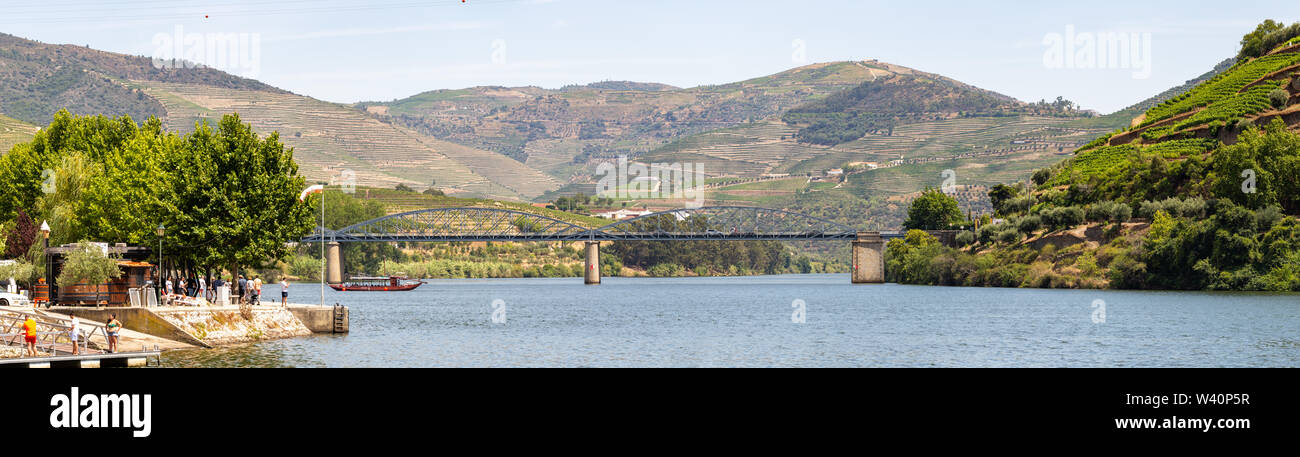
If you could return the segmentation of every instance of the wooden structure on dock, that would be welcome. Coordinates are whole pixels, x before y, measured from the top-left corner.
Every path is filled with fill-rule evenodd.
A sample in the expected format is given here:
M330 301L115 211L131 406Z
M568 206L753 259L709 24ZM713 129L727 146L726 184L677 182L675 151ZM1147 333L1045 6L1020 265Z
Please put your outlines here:
M110 255L118 258L118 265L124 275L101 284L88 284L84 282L65 288L58 287L54 280L61 273L65 255L77 247L71 244L49 248L45 251L51 263L50 276L46 279L48 286L51 305L75 305L88 304L114 306L130 306L129 289L140 288L155 280L154 276L156 271L153 264L145 262L152 254L152 250L146 247L129 246L120 243L113 245L104 245L106 252Z

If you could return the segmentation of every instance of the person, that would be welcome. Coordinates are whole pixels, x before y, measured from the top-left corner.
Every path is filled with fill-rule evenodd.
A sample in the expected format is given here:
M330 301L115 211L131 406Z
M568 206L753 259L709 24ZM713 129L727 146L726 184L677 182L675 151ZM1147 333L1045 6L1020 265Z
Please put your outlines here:
M198 281L198 291L197 296L204 298L205 300L212 301L208 298L206 278L200 276L197 281Z
M242 275L238 275L238 282L237 280L239 299L241 304L246 298L248 294L247 285L247 281Z
M221 276L214 279L212 286L212 290L211 294L214 298L209 301L215 302L217 301L216 298L220 296L220 290L226 286L225 282Z
M107 335L109 347L108 353L117 353L118 335L122 326L121 322L117 320L115 313L110 313L110 319L106 324L105 328Z
M71 329L69 331L69 339L72 344L72 354L77 355L80 353L79 348L79 339L80 333L79 320L74 312L69 314L71 319L70 325Z
M28 355L35 358L37 355L36 349L37 335L37 323L31 315L28 315L26 320L24 321L23 326L25 333L25 341Z
M189 296L187 285L187 280L184 276L178 279L178 290L179 294L185 297Z
M259 275L259 277L254 278L253 291L253 302L260 305L260 299L262 288L263 283Z
M287 306L287 301L289 284L286 279L282 278L282 280L280 281L282 304L283 305Z
M173 281L171 277L167 277L165 283L165 287L164 289L167 296L173 295Z

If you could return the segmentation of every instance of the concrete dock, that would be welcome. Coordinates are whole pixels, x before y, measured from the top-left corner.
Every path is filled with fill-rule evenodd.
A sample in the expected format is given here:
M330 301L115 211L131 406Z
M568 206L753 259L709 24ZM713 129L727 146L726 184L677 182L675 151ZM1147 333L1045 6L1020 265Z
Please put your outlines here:
M329 306L273 303L243 308L235 306L109 307L56 306L51 308L11 307L0 309L15 315L35 315L51 328L42 331L43 339L38 348L43 355L39 357L24 357L15 342L22 339L16 337L0 345L0 364L7 367L57 367L144 366L150 358L157 358L162 351L184 349L207 348L266 340L306 336L315 333L337 334L350 332L349 308L339 305ZM85 347L80 355L70 355L71 347L64 332L71 327L58 325L66 322L72 312L80 319L84 334L87 327L93 329L84 339ZM106 354L101 351L108 347L103 325L113 313L123 325L118 338L119 351L137 351Z

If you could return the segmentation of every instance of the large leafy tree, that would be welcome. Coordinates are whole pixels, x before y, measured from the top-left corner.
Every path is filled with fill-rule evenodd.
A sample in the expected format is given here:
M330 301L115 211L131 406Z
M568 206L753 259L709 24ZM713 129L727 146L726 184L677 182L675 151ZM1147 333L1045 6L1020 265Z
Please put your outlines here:
M199 265L225 265L236 273L243 266L259 265L287 254L286 243L309 233L312 227L312 207L297 200L298 193L305 187L305 179L299 175L292 148L285 148L276 132L262 139L234 113L223 117L215 129L205 122L197 123L195 132L185 138L184 147L168 156L164 168L169 170L170 198L163 202L164 210L169 216L167 245L183 259Z
M904 228L922 230L940 230L947 229L965 222L965 217L961 211L957 201L953 198L936 189L926 188L919 197L912 202L908 212L908 217L904 224Z
M1300 135L1289 131L1281 120L1276 119L1261 130L1251 129L1240 134L1237 143L1215 152L1213 158L1214 181L1213 188L1215 195L1255 210L1276 204L1289 214L1300 214L1300 184L1295 177L1300 175ZM1246 181L1253 175L1253 187Z

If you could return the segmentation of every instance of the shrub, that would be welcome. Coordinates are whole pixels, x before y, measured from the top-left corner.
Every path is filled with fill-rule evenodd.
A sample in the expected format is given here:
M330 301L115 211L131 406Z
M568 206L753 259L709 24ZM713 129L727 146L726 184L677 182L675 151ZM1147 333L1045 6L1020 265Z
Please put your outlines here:
M1131 207L1125 203L1119 203L1115 205L1111 220L1115 222L1120 222L1120 223L1129 221L1132 217L1133 212Z
M1034 184L1040 186L1047 182L1052 177L1052 172L1050 168L1043 168L1045 169L1040 169L1034 172L1032 176L1032 180Z
M1015 229L1007 229L998 233L997 237L998 241L1003 243L1010 244L1018 242L1020 239L1020 233Z
M1042 222L1040 217L1031 215L1020 219L1019 223L1017 225L1018 231L1024 233L1027 235L1031 235L1040 228L1042 227Z
M1271 105L1275 108L1281 109L1286 107L1290 97L1290 95L1286 90L1279 88L1271 91L1268 95Z
M976 240L976 236L975 232L969 231L962 231L956 235L955 240L959 246L967 246L973 244Z

